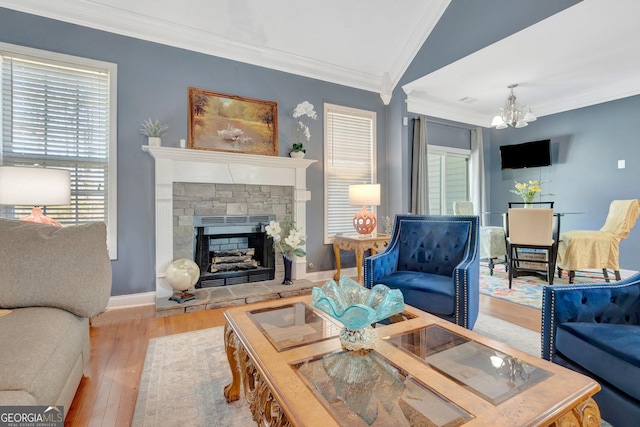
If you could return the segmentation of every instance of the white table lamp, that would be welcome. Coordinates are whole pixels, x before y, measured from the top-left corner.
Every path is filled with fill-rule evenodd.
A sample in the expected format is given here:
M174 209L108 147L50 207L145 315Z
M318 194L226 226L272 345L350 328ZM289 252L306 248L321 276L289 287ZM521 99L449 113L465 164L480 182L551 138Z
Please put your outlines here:
M354 227L359 234L370 234L376 229L377 221L375 214L367 210L366 206L375 206L380 205L380 184L358 184L349 186L349 200L351 205L355 205L362 206L362 209L354 215L353 222Z
M56 225L60 227L60 223L44 215L39 206L66 205L70 204L70 172L67 170L37 167L0 166L0 205L23 206L34 206L31 214L20 220Z

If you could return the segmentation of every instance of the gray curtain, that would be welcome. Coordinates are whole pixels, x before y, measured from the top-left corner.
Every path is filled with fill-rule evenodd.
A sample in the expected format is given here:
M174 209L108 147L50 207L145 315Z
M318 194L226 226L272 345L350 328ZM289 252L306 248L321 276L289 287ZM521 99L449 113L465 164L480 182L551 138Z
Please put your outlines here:
M488 211L485 184L482 129L476 128L471 130L471 160L470 183L470 197L474 207L475 214L480 216L482 226L486 223L483 213Z
M411 213L419 215L425 215L429 213L428 198L428 172L427 149L427 133L426 118L422 116L414 118L414 129L412 151L412 170L411 193L412 198L411 209Z

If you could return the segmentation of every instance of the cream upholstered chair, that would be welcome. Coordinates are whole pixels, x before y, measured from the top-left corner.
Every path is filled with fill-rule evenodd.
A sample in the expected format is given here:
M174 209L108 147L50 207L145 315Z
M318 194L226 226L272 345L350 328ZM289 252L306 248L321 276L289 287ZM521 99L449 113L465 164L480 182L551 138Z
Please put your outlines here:
M509 208L508 213L508 226L509 234L507 238L509 263L509 288L511 288L513 278L519 275L540 274L540 265L544 265L546 272L545 276L550 286L553 284L555 265L555 242L553 238L553 209L547 208ZM545 259L520 259L522 249L531 249L539 251L546 251Z
M573 283L575 271L589 269L601 269L607 283L609 280L607 269L613 269L616 279L620 281L619 264L619 243L627 237L635 224L640 213L640 202L636 199L629 200L614 200L610 205L608 214L604 225L599 231L593 230L573 230L561 233L558 248L557 264L558 268L558 277L561 277L562 270L567 270L569 274L569 283Z
M508 264L507 257L506 240L506 236L504 228L499 226L480 226L480 236L479 240L480 246L480 259L488 260L489 265L490 275L493 275L493 268L496 263L501 263ZM474 215L474 207L472 202L468 201L453 201L453 207L454 215ZM496 261L500 258L504 259L501 261Z

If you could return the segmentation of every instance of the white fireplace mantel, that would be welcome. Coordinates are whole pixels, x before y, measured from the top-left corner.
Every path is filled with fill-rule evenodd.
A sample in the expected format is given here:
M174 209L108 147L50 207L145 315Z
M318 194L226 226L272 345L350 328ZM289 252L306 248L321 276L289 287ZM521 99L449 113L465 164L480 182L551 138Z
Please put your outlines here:
M173 182L191 183L273 185L294 187L293 198L293 219L299 228L306 229L306 203L310 198L310 193L306 188L306 169L316 160L199 150L164 147L142 146L142 150L149 153L155 160L155 195L156 245L156 298L163 298L171 296L173 290L166 280L164 272L167 266L174 260L173 253ZM293 269L293 279L303 279L306 275L306 257L297 257Z

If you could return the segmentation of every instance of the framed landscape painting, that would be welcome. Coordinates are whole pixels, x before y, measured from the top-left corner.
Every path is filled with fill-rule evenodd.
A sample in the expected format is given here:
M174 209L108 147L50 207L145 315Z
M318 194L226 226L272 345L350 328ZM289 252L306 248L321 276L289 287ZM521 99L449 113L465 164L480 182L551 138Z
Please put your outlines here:
M278 156L277 125L277 102L261 100L213 92L190 87L188 91L189 99L189 148L196 149L232 152L274 156Z

